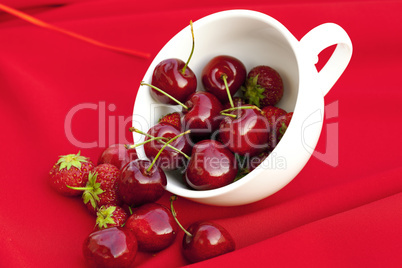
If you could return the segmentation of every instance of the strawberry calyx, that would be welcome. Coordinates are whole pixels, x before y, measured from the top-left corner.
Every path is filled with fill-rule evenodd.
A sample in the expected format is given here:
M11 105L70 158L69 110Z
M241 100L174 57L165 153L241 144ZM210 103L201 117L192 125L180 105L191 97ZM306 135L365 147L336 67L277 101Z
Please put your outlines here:
M96 209L97 207L97 202L99 201L99 197L98 195L102 194L104 191L100 188L101 184L96 182L98 174L98 173L94 172L96 173L89 173L88 180L88 182L86 186L88 189L84 191L83 196L83 200L86 205L89 201L91 203L92 207Z
M258 73L256 76L248 78L246 80L245 86L242 86L241 89L243 92L245 98L248 99L249 104L252 104L258 106L256 107L260 107L260 100L266 97L265 96L264 94L265 88L259 85L258 82L258 75L259 77Z
M71 189L84 191L82 195L83 201L86 205L89 201L95 210L98 208L97 202L99 202L99 195L103 193L105 191L100 188L101 184L97 182L96 182L98 174L99 173L93 172L95 173L89 172L88 177L88 181L85 187L72 187L67 185L67 187Z
M284 135L286 131L288 126L283 122L282 123L282 124L280 128L279 129L279 133L282 137Z
M99 229L103 229L108 228L108 225L112 225L116 224L115 220L113 219L114 213L116 210L116 206L108 206L110 207L101 206L97 212L96 226L97 225Z
M289 125L293 115L293 112L291 112L286 115L285 122L282 122L282 123L279 129L279 134L281 138L285 133Z
M80 151L76 154L72 154L64 155L60 156L60 157L56 164L59 165L59 170L61 170L65 168L68 170L72 167L76 167L77 169L81 169L81 163L88 162L88 158L80 155Z

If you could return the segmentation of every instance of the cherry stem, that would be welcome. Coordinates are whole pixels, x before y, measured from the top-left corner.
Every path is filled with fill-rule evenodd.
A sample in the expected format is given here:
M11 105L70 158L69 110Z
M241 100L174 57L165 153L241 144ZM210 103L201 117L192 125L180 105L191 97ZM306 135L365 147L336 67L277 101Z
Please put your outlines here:
M172 138L164 144L162 148L160 149L155 157L152 162L150 166L148 167L147 172L150 172L152 168L156 162L158 158L164 149L171 143L175 140L191 132L191 130L188 130L184 132L179 134Z
M131 127L128 129L132 132L135 132L146 136L150 138L155 138L155 137L147 133L141 131L133 127ZM180 153L189 160L191 158L183 152L173 146L169 144L168 147ZM167 143L161 140L159 141L164 144ZM162 139L168 139L163 137L162 137Z
M153 137L143 142L137 144L127 145L128 144L124 145L126 149L132 149L145 144L152 141L156 140L165 139L167 140L167 138L161 137Z
M226 74L223 74L221 77L221 78L224 82L226 90L230 104L233 109L234 107L233 101L229 90L229 88L227 82L227 78L228 78Z
M237 116L236 115L227 113L221 112L221 115L228 116L233 118L237 118Z
M143 85L148 86L154 89L168 97L178 104L182 106L184 109L188 110L188 107L184 104L172 96L155 86L152 85L144 82L142 80L141 85Z
M174 219L175 219L176 222L179 226L186 234L187 235L191 237L194 236L184 228L178 220L177 218L177 214L175 210L173 205L173 201L177 200L177 196L175 195L174 195L170 197L171 209L172 214Z
M184 76L187 67L193 54L195 45L195 41L193 28L193 24L191 20L190 21L190 25L192 37L192 47L190 55L185 65L182 69L182 71L181 71Z
M250 105L252 106L241 106L229 108L221 111L221 114L224 113L232 111L239 109L256 109L261 112L262 110L256 106L254 105Z

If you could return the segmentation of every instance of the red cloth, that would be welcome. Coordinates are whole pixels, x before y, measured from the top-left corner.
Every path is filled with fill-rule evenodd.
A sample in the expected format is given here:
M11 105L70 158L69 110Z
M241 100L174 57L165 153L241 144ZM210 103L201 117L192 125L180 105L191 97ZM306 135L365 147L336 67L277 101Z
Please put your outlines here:
M325 22L336 22L348 32L354 47L354 54L346 71L325 98L329 110L315 154L297 177L279 192L257 203L238 207L215 207L203 205L179 198L174 205L184 226L196 220L205 219L214 220L223 225L232 233L237 244L237 251L192 266L196 267L235 266L242 265L280 267L400 267L402 263L402 185L400 107L402 96L400 80L402 53L401 1L253 1L249 3L242 1L166 1L151 5L143 1L115 0L67 0L63 2L47 0L9 0L0 2L23 11L47 22L109 44L151 53L152 58L166 42L189 22L218 11L236 8L251 9L266 13L280 21L299 39L311 29ZM81 249L82 242L94 225L94 218L85 210L79 198L66 198L55 193L46 182L48 172L59 155L80 152L96 162L101 150L118 140L132 141L128 126L139 84L152 59L141 59L113 52L30 24L0 11L0 117L1 127L0 246L0 267L85 267ZM171 247L154 255L139 253L134 263L139 267L174 267L188 265L180 254L181 232ZM72 143L70 134L65 132L64 124L71 111L84 107L71 118L71 131L77 141L97 143L95 148L82 148ZM322 158L330 147L336 157L326 162ZM167 206L169 197L167 193L159 202Z

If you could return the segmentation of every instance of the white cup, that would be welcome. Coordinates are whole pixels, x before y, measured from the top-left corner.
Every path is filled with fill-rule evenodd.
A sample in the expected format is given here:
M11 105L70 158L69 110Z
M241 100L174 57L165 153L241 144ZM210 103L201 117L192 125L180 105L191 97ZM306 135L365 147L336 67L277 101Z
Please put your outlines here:
M342 74L351 59L352 47L350 38L341 27L333 23L326 23L318 26L310 31L299 42L280 22L263 13L247 10L228 10L209 15L194 22L195 48L190 67L198 77L198 90L203 90L200 75L202 69L211 58L218 55L232 55L244 63L248 71L253 67L259 65L269 65L279 72L284 82L284 96L277 106L294 113L292 120L284 136L275 149L259 167L241 179L224 187L212 190L198 191L187 188L183 182L180 174L173 172L167 172L168 183L166 189L173 194L201 203L222 206L231 206L242 205L258 201L280 190L292 180L303 168L310 158L319 138L323 124L324 106L324 97ZM133 126L145 132L162 116L169 112L182 110L177 106L159 104L151 97L148 87L141 86L136 97L133 114ZM187 26L170 40L160 51L154 59L142 80L150 84L153 70L160 61L169 58L179 58L186 62L191 49L191 39L190 26ZM315 66L320 52L334 44L337 48L319 73ZM143 140L143 136L134 132L134 142L137 143ZM146 156L140 146L137 150L141 157Z

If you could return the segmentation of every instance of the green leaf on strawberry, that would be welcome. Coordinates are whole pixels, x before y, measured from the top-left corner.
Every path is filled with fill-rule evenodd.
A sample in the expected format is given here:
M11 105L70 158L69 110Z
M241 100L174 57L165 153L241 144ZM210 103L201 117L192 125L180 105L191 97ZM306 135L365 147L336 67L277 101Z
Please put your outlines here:
M89 160L85 157L80 155L80 151L76 154L71 154L60 156L60 157L56 164L59 165L59 170L61 170L65 168L68 170L72 167L76 167L77 169L81 169L81 163L86 162Z
M111 206L107 207L103 206L98 210L97 215L96 223L99 229L109 228L107 227L110 225L115 225L116 223L113 217L114 213L116 210L116 206Z
M68 185L66 186L71 189L84 191L82 195L83 200L84 204L90 203L96 211L98 207L97 203L99 202L99 195L103 193L105 191L101 189L101 183L96 182L98 174L97 172L89 172L88 177L88 181L85 187L72 187Z
M88 182L85 188L82 196L83 200L83 201L86 205L89 201L91 203L92 207L96 209L97 207L97 203L99 200L99 195L103 193L105 191L100 188L101 184L96 182L98 174L99 173L91 173L90 171L88 178Z
M129 216L129 215L121 206L109 204L105 204L107 205L103 205L98 209L96 214L97 216L95 229L103 229L112 227L117 226L124 226Z
M245 82L245 86L242 88L244 96L248 103L253 104L257 106L262 109L267 106L274 106L280 101L283 96L284 90L283 81L280 75L276 70L271 67L264 65L260 65L251 69L248 74Z
M292 112L285 114L285 118L284 121L282 121L281 125L278 132L279 132L278 135L279 139L281 139L285 133L289 125L293 115L293 112Z
M244 92L244 97L248 100L249 104L252 104L258 106L256 107L260 107L260 100L265 98L265 95L263 94L265 90L265 88L259 85L258 82L258 76L260 75L256 75L256 76L248 78L247 79L245 84L246 85L242 87L242 91Z

